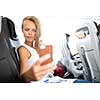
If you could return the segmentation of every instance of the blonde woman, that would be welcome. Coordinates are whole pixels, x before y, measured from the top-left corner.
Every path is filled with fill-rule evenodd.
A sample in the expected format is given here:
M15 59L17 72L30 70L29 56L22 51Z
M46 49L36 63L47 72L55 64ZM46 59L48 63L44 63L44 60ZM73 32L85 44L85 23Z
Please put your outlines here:
M39 56L36 50L39 48L39 39L41 35L41 26L39 20L34 16L28 16L24 18L22 22L22 31L25 38L25 40L24 44L19 47L18 50L19 59L20 65L20 74L22 79L24 79L24 81L28 82L32 81L36 81L40 80L48 73L54 70L55 70L56 66L53 65L53 63L45 64L47 65L43 65L41 64L50 58L50 54L45 55L40 58L39 57Z

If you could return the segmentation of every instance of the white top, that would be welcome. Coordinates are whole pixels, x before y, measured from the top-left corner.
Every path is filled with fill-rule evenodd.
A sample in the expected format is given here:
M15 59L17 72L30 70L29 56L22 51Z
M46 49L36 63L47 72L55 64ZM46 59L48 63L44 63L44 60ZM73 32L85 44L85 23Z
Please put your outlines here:
M23 44L21 45L28 49L31 55L31 56L28 60L28 64L30 68L39 58L39 56L35 49L31 47L26 44Z

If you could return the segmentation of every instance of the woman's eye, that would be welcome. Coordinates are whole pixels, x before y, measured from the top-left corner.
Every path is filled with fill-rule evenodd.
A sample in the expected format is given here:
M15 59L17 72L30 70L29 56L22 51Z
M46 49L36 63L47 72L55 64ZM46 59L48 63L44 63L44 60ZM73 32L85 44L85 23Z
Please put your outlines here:
M25 29L25 31L29 31L31 29Z
M30 31L33 32L36 32L36 29L32 29L26 28L27 29L23 29L28 32Z
M36 32L36 30L34 29L32 29L32 32Z

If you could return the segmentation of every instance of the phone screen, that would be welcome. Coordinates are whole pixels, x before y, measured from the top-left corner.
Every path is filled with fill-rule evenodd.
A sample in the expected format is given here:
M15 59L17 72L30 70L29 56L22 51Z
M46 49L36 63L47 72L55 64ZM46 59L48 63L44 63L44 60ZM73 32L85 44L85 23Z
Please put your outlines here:
M53 48L52 45L45 45L45 47L43 48L39 48L37 51L39 55L39 57L41 57L45 55L46 54L50 54L51 56L51 58L50 58L43 63L41 64L44 64L42 65L47 64L53 61L52 52L53 54L52 50L53 52Z

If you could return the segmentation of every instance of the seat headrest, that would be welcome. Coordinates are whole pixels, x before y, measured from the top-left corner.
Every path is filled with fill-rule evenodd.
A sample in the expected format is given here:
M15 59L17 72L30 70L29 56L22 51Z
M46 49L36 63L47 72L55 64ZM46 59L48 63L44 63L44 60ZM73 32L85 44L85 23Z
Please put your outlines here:
M1 31L2 31L6 34L13 40L15 40L15 39L17 36L15 29L15 25L13 21L10 19L6 17L3 17L2 22L2 27Z

